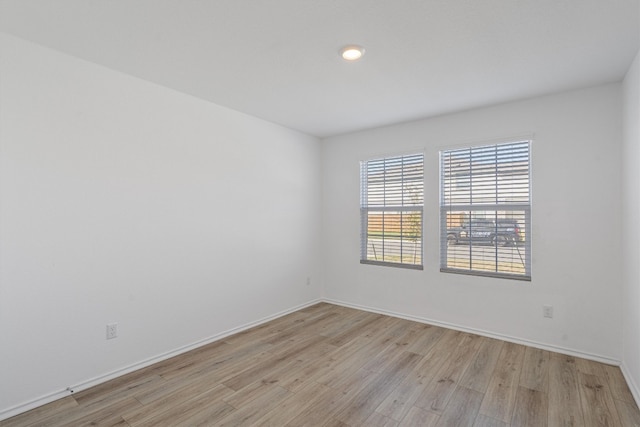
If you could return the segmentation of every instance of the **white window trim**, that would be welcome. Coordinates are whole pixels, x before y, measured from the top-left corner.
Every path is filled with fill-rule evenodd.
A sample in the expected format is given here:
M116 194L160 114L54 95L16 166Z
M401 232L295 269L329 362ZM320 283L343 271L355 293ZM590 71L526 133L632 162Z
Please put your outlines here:
M439 225L440 237L440 272L522 280L531 282L531 170L531 154L532 138L519 138L508 141L502 140L498 142L468 146L462 146L440 150L440 168L439 181L440 199L439 203L440 209L440 221ZM470 203L464 204L455 204L451 203L446 206L444 202L445 198L443 193L445 176L443 155L451 152L486 148L512 144L527 143L528 151L527 159L528 187L528 204L519 203L513 204L499 202L479 204ZM524 274L519 274L497 271L474 270L470 268L449 267L447 263L448 251L448 241L447 237L448 231L447 216L448 212L475 212L494 212L515 211L523 213L525 243L523 247L524 255L520 254L524 269ZM469 241L468 245L471 252L473 244ZM498 257L498 250L496 246L496 266Z
M360 162L360 210L361 224L360 247L360 264L366 264L422 270L424 262L424 160L424 152L415 152L396 155L391 155L375 159L371 159ZM372 259L368 256L369 242L369 227L368 220L370 212L388 212L415 213L419 214L420 224L420 237L418 242L420 253L420 262L415 264L406 262L393 262L389 261ZM396 161L399 159L417 157L419 156L422 163L422 169L420 203L419 205L390 204L378 205L370 205L368 199L368 163L375 162ZM404 255L403 246L405 239L400 237L400 254L402 259ZM412 247L417 244L413 242Z

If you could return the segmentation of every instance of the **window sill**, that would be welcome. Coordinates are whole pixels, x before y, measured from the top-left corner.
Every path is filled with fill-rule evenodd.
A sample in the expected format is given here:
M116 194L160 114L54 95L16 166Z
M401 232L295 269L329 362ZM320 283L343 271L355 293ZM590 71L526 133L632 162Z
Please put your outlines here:
M423 265L409 264L398 263L386 262L366 260L360 260L361 265L362 264L374 265L381 266L392 267L408 269L417 270L424 270Z
M517 280L522 281L531 281L531 276L510 274L506 273L498 273L479 271L473 271L456 269L446 268L440 268L440 272L447 273L459 274L477 276L496 278L505 279Z

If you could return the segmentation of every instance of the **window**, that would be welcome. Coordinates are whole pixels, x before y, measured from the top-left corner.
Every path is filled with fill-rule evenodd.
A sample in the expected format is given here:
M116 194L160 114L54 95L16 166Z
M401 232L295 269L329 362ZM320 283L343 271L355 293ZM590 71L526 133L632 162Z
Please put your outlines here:
M423 170L424 154L416 154L365 161L361 162L361 263L385 265L419 269L422 269L423 188L424 184L424 175Z
M441 271L531 280L531 247L530 140L445 151L440 152L440 235Z

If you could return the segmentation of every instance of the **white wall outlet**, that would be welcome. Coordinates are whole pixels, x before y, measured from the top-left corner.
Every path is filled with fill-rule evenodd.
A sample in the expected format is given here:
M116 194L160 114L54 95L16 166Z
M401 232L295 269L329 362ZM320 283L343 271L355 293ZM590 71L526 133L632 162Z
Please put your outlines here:
M553 318L553 306L548 305L544 305L543 308L543 317L548 318Z
M306 285L309 286L311 285L311 277L308 276L306 279Z
M106 339L113 339L117 337L117 323L106 324Z

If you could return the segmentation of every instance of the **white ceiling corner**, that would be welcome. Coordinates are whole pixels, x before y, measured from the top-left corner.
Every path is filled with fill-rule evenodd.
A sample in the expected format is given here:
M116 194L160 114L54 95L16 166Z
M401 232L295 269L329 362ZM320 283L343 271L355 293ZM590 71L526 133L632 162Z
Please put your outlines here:
M313 135L322 137L528 97L621 80L640 47L640 0L399 0L393 1L351 0L211 0L0 0L0 31L229 107ZM339 50L348 43L365 46L367 53L359 62L347 63L340 58Z

